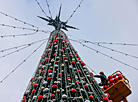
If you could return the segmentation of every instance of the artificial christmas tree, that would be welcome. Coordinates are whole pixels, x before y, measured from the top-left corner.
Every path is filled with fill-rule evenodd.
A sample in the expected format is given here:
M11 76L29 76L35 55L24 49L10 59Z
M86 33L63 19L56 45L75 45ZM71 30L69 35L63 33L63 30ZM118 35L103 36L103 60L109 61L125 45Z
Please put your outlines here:
M73 47L69 41L68 37L66 35L61 29L67 30L67 28L70 28L77 29L77 28L67 25L66 26L67 22L61 22L60 20L60 16L61 6L60 8L59 15L54 19L50 18L48 19L41 17L40 18L49 22L49 25L54 25L55 29L51 34L48 41L46 48L44 52L34 75L31 79L29 84L25 92L23 97L22 102L100 102L104 100L107 102L108 98L104 96L106 96L103 92L93 77L93 73L89 72L89 71L85 65L85 64L81 59L77 52Z

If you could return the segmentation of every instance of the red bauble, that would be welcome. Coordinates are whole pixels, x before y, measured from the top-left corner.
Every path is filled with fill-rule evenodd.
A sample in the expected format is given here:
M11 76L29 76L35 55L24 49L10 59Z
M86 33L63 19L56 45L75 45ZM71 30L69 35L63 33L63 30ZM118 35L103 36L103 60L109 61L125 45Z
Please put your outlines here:
M85 89L88 89L88 85L84 85Z
M31 78L30 82L32 82L34 78Z
M110 100L106 97L104 97L103 100L104 102L108 102Z
M53 42L56 43L54 42L58 42L58 40L54 40Z
M43 68L43 65L41 65L41 68Z
M62 49L65 49L65 47L62 47Z
M48 53L49 56L51 53Z
M55 55L57 54L53 54L53 57L57 56Z
M111 79L112 77L112 75L110 75L109 74L108 79Z
M59 36L56 35L55 37L57 38Z
M32 93L35 93L36 91L37 90L32 90Z
M37 86L37 84L34 84L33 87L36 88Z
M106 80L107 81L109 81L108 77Z
M38 96L38 100L40 100L44 97L41 95L40 95Z
M94 98L91 94L89 97L90 99L94 99Z
M49 97L54 98L55 96L55 94L51 94L51 96Z
M57 88L57 85L53 85L52 88Z
M66 40L64 39L62 40L66 42Z
M113 83L114 81L114 79L110 79L110 83Z
M42 60L41 64L45 63L43 62Z
M69 77L67 77L67 79L72 79Z
M50 69L46 72L50 73L54 72Z
M50 45L51 48L52 44L52 42Z
M105 91L108 87L106 84L104 87L104 89Z
M45 62L49 60L49 58L47 58L46 57Z
M22 102L25 102L26 100L27 99L23 99Z
M73 64L75 64L75 61L70 62Z
M80 60L79 56L78 59L79 60Z
M117 77L115 76L117 75L113 75L113 78Z
M90 74L91 75L93 76L93 73L91 71Z
M85 63L83 62L79 63L83 66L85 66Z
M45 70L43 70L42 73L45 73Z
M68 55L72 58L74 56L72 55Z
M52 77L48 77L48 80L52 79L50 78Z
M64 59L69 59L66 57L64 57Z
M72 89L71 92L74 93L77 91L74 89Z
M33 83L30 84L33 85Z
M123 78L122 75L119 75L118 78L120 80L124 79Z
M62 73L57 74L60 75L62 75Z
M68 46L68 44L66 43L64 44Z
M74 82L77 84L77 83L80 84L80 82L78 81Z
M82 73L80 72L82 71L78 70L79 73Z
M118 80L118 78L116 76L114 79L114 82L117 82Z
M59 63L57 62L59 61L55 61L55 64Z
M64 50L61 50L61 52L64 52Z
M96 80L93 80L93 82L96 82Z

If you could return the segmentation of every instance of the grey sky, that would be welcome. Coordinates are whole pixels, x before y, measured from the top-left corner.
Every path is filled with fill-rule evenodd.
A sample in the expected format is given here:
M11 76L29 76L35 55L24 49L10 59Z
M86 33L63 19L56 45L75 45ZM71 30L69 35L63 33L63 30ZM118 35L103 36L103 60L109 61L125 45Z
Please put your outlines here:
M84 0L81 6L68 23L68 24L78 28L81 30L73 30L71 29L67 32L65 31L69 38L76 39L83 39L95 42L103 42L126 43L134 43L138 44L138 1L136 0ZM138 71L124 65L104 56L97 53L82 46L81 45L71 41L72 44L85 63L87 64L97 73L102 70L108 75L109 75L118 70L122 71L125 76L129 79L132 93L127 99L131 102L137 102L138 98L137 96L138 92L138 88L137 86L138 82L137 77ZM45 47L46 42L39 50L12 74L4 82L0 84L0 102L19 102L23 96L23 94L38 64ZM45 16L41 11L39 7L34 0L0 0L0 11L8 14L19 19L35 25L44 30L48 30L52 31L54 28L46 25L46 22L38 18L37 19L37 15L45 17ZM21 62L42 43L38 43L28 48L14 54L8 56L4 58L0 58L0 81L10 72ZM54 18L58 12L61 2L62 6L61 19L62 21L66 21L75 9L81 0L48 0L52 14ZM49 37L49 35L44 33L40 33L30 36L25 37L5 38L0 38L0 50L7 48L24 44ZM87 44L94 48L119 60L138 68L138 59L116 53L96 46L91 44ZM105 46L134 55L134 56L138 56L138 46L125 46L109 45L105 45ZM16 34L31 33L32 31L16 29L5 27L0 26L0 35ZM29 26L23 24L5 16L0 14L0 24L5 24L32 28ZM45 0L38 0L48 15L48 9L45 3ZM0 52L0 57L4 54Z

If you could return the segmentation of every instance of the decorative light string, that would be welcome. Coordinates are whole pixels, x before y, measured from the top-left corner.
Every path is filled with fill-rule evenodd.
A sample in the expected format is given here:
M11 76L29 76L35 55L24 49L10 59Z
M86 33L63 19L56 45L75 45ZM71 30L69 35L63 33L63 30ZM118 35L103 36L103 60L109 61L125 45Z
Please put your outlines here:
M43 41L45 42L41 43L41 45L39 46L27 57L16 67L8 74L3 78L0 82L1 83L6 79L16 70L25 62L28 60L26 59L29 59L41 46L47 41Z
M67 23L77 10L80 6L83 1L84 0L81 0L81 1L77 7L73 12L66 22Z
M31 24L18 19L7 14L2 12L0 12L0 14L2 14L15 20L23 23L24 24L28 25L32 27L34 27L38 29L40 29L38 27Z
M26 46L17 50L13 51L2 56L0 56L0 58L2 58L12 54L16 52L18 52L24 49L29 47L34 44L39 43L37 42L36 42L32 44L29 44ZM41 41L43 41L42 39ZM40 42L40 41L39 40L39 42Z
M4 24L0 24L2 26L11 27L12 28L16 28L24 30L32 30L37 32L41 32L48 33L51 32L47 30L47 31L35 29L28 28L20 27L13 26Z
M48 6L49 13L52 19L52 16L49 5L47 0L46 0L47 8Z
M47 18L47 15L43 9L42 8L40 4L37 0L35 0L42 11L45 15Z
M0 50L0 52L3 52L14 49L17 49L24 46L29 46L36 43L49 39L47 38L45 39L40 40L27 44L21 45L14 47L2 50Z
M33 35L37 33L37 31L36 31L32 33L21 34L13 35L0 35L1 38L10 37L22 36Z
M86 47L96 52L97 53L99 53L103 55L116 61L129 67L134 69L138 71L138 68L132 66L117 59L112 57L113 56L110 56L99 51L94 49L93 48L81 43L81 42L73 40L71 41L74 41L84 46L85 47ZM70 40L71 40L71 39L70 38Z
M106 42L96 42L86 41L86 43L90 43L101 44L116 45L121 45L134 46L138 46L138 44L134 44L122 43L118 43Z

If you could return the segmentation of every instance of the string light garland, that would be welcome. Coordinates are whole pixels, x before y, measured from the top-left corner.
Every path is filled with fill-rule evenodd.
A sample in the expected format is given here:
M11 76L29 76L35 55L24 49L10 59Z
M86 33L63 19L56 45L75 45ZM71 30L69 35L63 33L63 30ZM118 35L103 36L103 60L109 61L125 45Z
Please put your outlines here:
M21 45L14 47L2 50L0 50L0 52L3 52L14 49L17 49L24 46L29 46L36 43L49 39L47 37L46 39L38 40L39 41L34 41L34 42L22 45Z
M84 44L82 44L82 42L76 40L70 39L71 40L80 44L83 45L83 46L88 48L96 52L97 53L99 53L103 55L116 61L125 65L138 71L138 68L132 66L117 59L112 57L113 56L110 56L99 51L94 49L93 48L88 46Z
M3 78L0 82L1 83L6 79L16 70L25 62L28 60L26 59L29 59L40 47L47 41L44 41L44 42L40 44L40 46L39 46L27 57L16 67L8 74Z
M47 8L48 6L49 13L52 19L52 16L49 5L47 0L46 0Z
M73 12L66 22L67 23L71 18L71 16L72 18L74 14L80 6L83 1L84 0L81 0L81 1L77 7Z
M23 23L24 24L28 25L32 27L34 27L38 29L40 29L38 27L31 24L18 19L7 14L2 12L0 12L0 14L2 14L15 20Z
M39 32L49 33L50 31L47 30L47 31L35 29L28 28L20 27L13 26L4 24L0 24L2 26L11 27L12 28L16 28L24 30L30 30L34 31Z
M42 8L40 4L37 0L35 0L42 11L45 15L47 18L47 15L43 9Z

